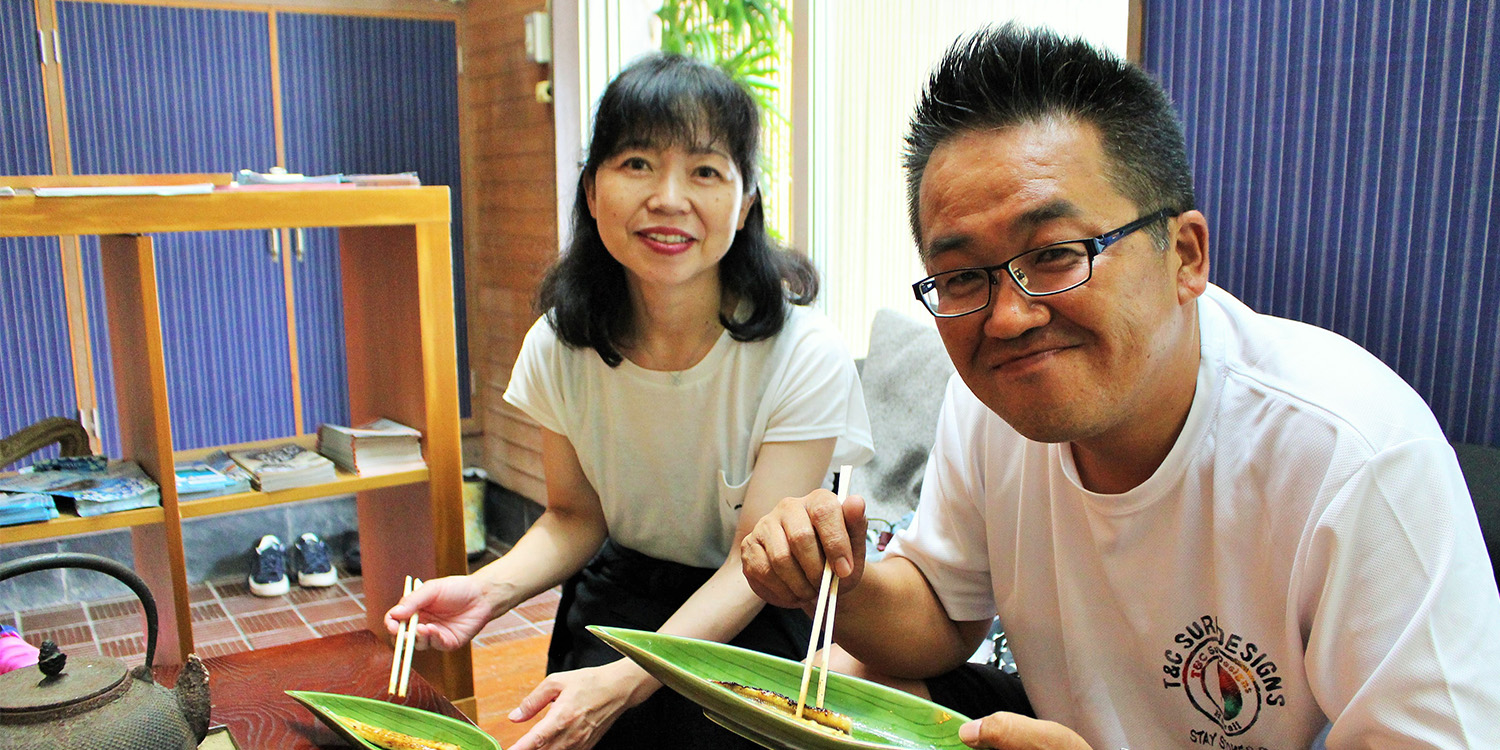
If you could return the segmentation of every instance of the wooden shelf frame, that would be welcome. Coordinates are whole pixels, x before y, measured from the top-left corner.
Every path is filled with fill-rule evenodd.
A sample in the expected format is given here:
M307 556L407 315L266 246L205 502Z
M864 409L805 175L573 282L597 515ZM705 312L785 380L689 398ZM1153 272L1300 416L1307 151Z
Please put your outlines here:
M123 457L134 460L161 486L162 507L87 518L64 517L42 524L0 528L0 545L119 528L131 530L136 568L161 601L159 664L181 661L193 650L192 622L181 524L189 519L349 493L356 495L368 629L386 639L382 614L399 599L405 575L429 579L467 572L462 505L462 468L448 188L437 186L306 191L217 192L204 195L40 198L26 195L0 198L0 236L99 236L116 388L120 425ZM369 477L341 473L336 482L269 493L251 492L180 503L172 477L175 459L207 453L211 448L173 453L153 233L238 229L274 229L301 227L339 227L351 423L385 416L421 430L428 469ZM467 705L474 695L470 649L420 652L413 665L451 700Z

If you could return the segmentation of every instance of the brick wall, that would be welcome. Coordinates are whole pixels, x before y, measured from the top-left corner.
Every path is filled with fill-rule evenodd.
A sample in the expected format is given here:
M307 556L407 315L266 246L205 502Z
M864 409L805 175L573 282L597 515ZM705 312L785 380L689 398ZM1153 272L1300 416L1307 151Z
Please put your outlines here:
M530 62L525 53L523 16L528 12L546 10L546 0L469 0L464 6L461 36L464 56L463 125L465 133L466 256L471 358L475 372L474 414L482 429L480 463L497 483L539 503L545 502L538 427L502 400L525 333L535 319L530 305L541 274L556 256L557 236L553 106L535 101L536 85L550 76L550 66Z

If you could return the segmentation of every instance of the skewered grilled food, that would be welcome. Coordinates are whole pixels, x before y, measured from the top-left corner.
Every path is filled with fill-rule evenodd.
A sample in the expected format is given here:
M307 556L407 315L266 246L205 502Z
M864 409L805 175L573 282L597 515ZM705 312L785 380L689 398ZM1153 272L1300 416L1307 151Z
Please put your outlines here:
M442 741L420 738L372 725L340 715L329 712L338 721L357 736L380 747L390 750L463 750L457 745Z
M713 681L740 695L771 707L792 717L797 719L797 702L789 697L773 691L726 681ZM844 736L852 736L852 721L847 715L811 706L803 706L801 720L823 731Z

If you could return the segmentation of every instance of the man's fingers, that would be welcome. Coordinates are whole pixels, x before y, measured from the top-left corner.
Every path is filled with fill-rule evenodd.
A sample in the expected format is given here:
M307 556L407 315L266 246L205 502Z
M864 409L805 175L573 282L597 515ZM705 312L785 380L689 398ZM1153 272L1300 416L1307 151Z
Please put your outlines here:
M745 537L741 545L741 558L747 581L755 594L771 605L784 608L798 608L801 604L802 598L787 585L773 567L773 560L762 543L754 535ZM798 577L801 569L793 567ZM794 580L800 581L800 576Z
M1059 723L1039 720L1008 712L999 712L962 725L959 729L959 739L971 747L999 750L1090 750L1089 745L1076 733Z

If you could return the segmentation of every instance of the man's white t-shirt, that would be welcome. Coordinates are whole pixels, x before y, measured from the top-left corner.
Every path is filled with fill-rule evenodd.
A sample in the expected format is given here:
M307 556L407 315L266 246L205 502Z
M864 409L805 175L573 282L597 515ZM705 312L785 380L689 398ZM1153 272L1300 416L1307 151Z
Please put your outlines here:
M1500 747L1500 598L1469 495L1452 450L1424 401L1393 372L1357 345L1323 329L1255 313L1213 285L1198 303L1202 354L1194 400L1184 429L1164 462L1144 484L1122 495L1099 495L1082 488L1068 445L1029 442L978 401L956 376L951 379L915 524L888 549L918 564L953 620L983 620L998 612L1037 716L1072 727L1099 750L1199 747L1286 750L1306 748L1331 720L1326 747Z
M646 370L626 359L617 367L608 367L593 348L572 348L560 342L544 317L527 334L504 398L546 429L569 438L589 482L600 498L611 539L628 548L660 559L715 569L727 558L744 497L762 443L838 438L830 467L865 464L873 454L871 432L858 376L847 347L824 315L806 307L789 305L786 323L778 335L758 342L738 342L725 332L699 364L677 373Z

